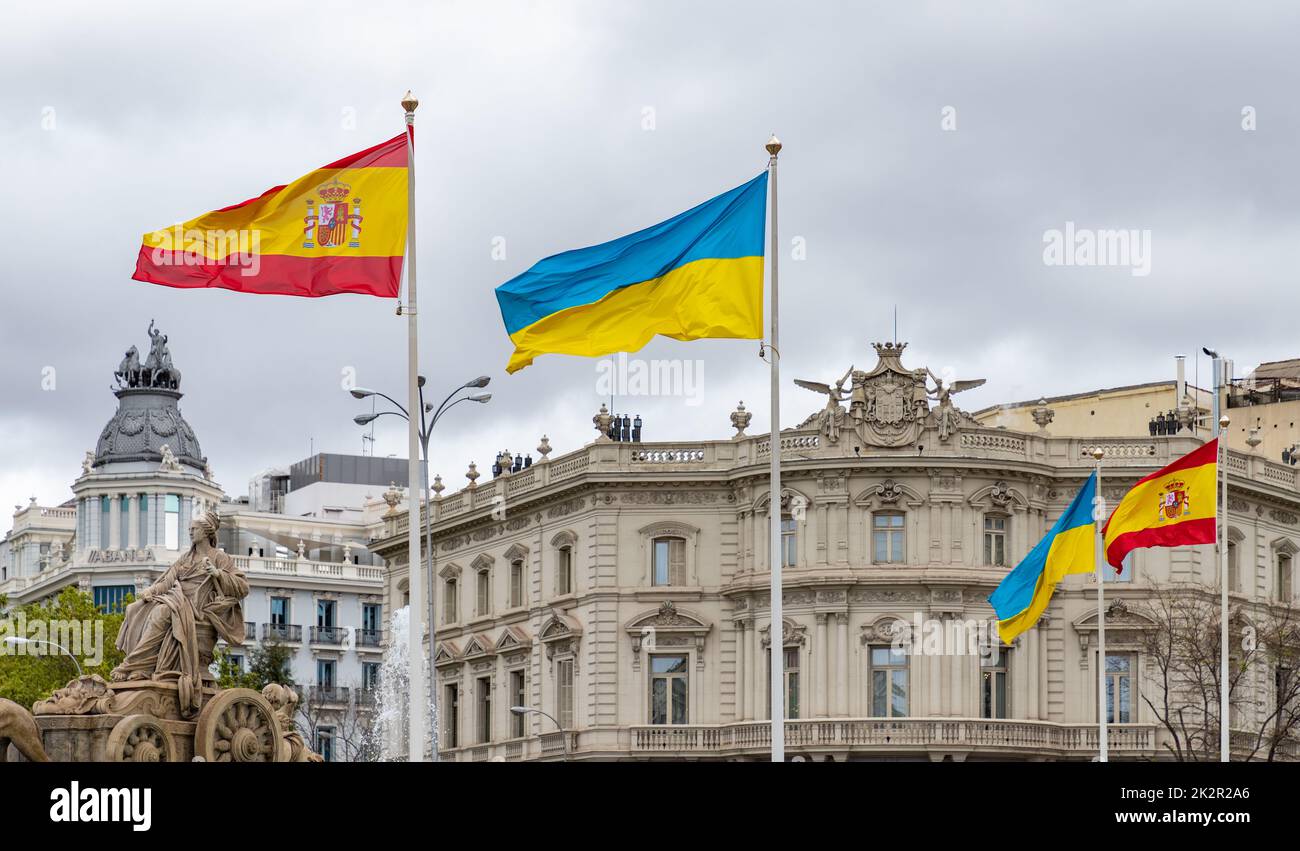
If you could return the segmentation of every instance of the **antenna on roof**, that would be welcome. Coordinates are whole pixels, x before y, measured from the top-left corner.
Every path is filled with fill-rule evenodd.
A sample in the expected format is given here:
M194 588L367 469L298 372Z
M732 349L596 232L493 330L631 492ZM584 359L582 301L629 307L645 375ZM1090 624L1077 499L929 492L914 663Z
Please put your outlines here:
M893 340L896 344L898 341L898 308L896 303L894 306L894 317Z

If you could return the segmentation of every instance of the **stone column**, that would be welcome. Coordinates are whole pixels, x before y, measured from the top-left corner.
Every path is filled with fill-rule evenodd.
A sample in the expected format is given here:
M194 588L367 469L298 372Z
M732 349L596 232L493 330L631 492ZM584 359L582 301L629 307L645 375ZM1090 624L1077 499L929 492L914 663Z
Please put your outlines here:
M140 518L139 505L139 500L137 495L128 496L129 501L128 506L128 540L127 547L131 549L138 549L144 545L139 539Z
M830 679L829 650L827 639L827 625L828 613L818 612L815 616L814 652L813 665L815 675L813 717L828 717L828 706L831 683Z
M125 542L121 540L120 532L121 524L120 516L121 502L121 494L114 493L110 497L109 525L110 524L108 540L110 549L120 549L125 546Z
M741 620L735 623L735 664L736 720L741 721L748 719L748 694L746 690L746 658L748 654L747 632L745 622Z
M841 717L847 717L849 701L848 652L848 612L838 612L836 616L836 677L837 681L836 694L836 714Z

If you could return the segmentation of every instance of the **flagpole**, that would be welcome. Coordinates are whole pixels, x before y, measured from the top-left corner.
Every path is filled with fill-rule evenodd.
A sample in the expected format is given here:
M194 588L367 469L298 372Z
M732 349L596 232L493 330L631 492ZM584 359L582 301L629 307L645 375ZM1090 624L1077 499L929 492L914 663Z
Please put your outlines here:
M779 392L780 388L779 369L780 358L778 332L778 279L777 158L783 144L773 134L764 147L770 155L768 169L771 195L769 248L771 293L769 346L771 373L770 401L771 405L769 526L770 530L769 560L770 564L770 684L771 762L784 762L784 659L781 527L782 515L781 492L781 446Z
M404 309L408 322L408 585L409 593L408 622L408 762L424 761L426 706L422 651L425 615L422 574L420 514L421 487L420 444L417 423L421 410L418 382L418 347L416 249L415 168L413 143L414 113L420 102L408 91L402 101L407 129L408 179L407 296Z
M1102 487L1102 459L1105 454L1101 447L1095 447L1091 453L1095 463L1096 490L1094 501L1094 520L1096 527L1095 561L1097 586L1098 622L1098 713L1099 735L1099 762L1108 762L1108 740L1106 682L1105 603L1104 598L1105 570L1106 564L1104 542L1102 531L1103 521L1096 509L1102 505L1103 494Z
M1222 519L1216 526L1219 553L1221 581L1220 677L1221 681L1220 710L1220 762L1230 762L1230 718L1229 665L1229 598L1227 544L1228 504L1228 459L1227 430L1230 420L1225 413L1218 422L1218 441L1222 459L1218 465L1222 483Z

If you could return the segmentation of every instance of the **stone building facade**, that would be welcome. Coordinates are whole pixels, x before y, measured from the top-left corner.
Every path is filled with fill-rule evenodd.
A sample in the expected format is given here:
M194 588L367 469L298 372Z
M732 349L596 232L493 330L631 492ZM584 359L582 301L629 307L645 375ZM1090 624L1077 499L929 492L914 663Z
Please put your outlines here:
M1091 472L1093 446L1106 451L1104 493L1112 504L1133 482L1201 444L1201 438L1123 434L1099 438L983 427L953 404L951 394L901 363L903 345L877 345L878 366L832 385L799 382L827 396L827 407L781 435L787 757L809 759L1092 759L1097 751L1097 609L1094 577L1068 576L1042 622L1001 653L960 652L957 638L935 653L890 651L898 620L953 635L993 616L985 598L1049 528ZM578 759L766 759L768 751L769 436L744 434L749 417L737 410L734 438L668 444L597 441L569 453L434 499L432 511L437 629L434 650L443 760L534 759ZM1147 623L1134 613L1155 589L1173 583L1218 584L1215 547L1139 550L1108 590L1108 667L1115 692L1109 736L1112 759L1159 758L1164 734L1141 696L1155 686L1139 648ZM1277 598L1300 536L1296 470L1244 452L1229 458L1235 607L1250 609L1291 603ZM372 547L390 563L386 594L389 607L406 604L406 514L397 514ZM512 714L515 704L547 713Z

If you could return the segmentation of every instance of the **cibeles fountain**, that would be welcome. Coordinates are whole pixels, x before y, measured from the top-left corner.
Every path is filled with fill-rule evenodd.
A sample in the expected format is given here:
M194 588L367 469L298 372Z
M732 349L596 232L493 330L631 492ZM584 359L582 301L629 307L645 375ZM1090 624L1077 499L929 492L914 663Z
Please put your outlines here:
M217 640L240 647L246 638L242 603L250 586L232 558L217 547L218 513L210 510L195 515L190 526L190 547L127 607L116 645L126 656L106 680L97 675L82 675L32 707L31 717L10 701L0 701L0 745L10 738L22 757L32 760L111 762L124 761L292 762L321 760L306 745L292 722L299 696L289 687L271 683L262 690L219 688L211 670ZM120 408L101 440L112 444L114 423L133 417L152 427L176 411L180 373L172 364L165 337L149 326L153 345L144 365L131 348L118 371ZM169 445L154 446L141 429L130 450L133 463L179 464ZM189 437L178 444L182 459L203 463L187 424L182 429Z

